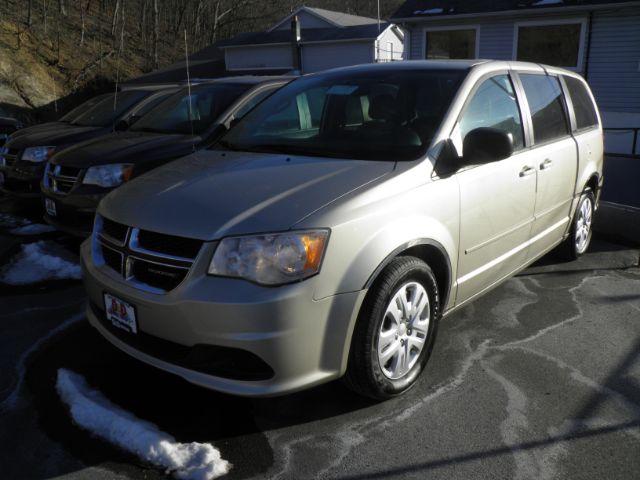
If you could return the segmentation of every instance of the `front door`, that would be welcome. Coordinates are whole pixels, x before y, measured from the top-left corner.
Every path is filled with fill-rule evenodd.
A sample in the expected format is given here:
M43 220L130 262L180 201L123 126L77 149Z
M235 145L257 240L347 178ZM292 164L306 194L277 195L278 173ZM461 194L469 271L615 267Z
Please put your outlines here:
M523 265L526 260L527 248L533 219L536 185L536 169L529 152L525 150L522 117L511 79L505 72L480 81L464 110L451 138L459 152L463 154L462 143L465 135L475 128L489 127L503 130L512 137L515 151L510 158L471 166L456 174L460 192L460 241L459 246L457 304L466 301L485 290Z

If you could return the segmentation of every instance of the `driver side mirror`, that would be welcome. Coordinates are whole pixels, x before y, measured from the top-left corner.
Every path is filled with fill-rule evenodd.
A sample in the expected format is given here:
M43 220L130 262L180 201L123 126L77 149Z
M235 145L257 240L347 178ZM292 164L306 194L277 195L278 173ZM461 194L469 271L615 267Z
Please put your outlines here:
M499 129L482 127L474 129L467 134L463 141L463 157L462 162L465 165L480 164L502 160L508 158L513 154L514 148L512 136Z

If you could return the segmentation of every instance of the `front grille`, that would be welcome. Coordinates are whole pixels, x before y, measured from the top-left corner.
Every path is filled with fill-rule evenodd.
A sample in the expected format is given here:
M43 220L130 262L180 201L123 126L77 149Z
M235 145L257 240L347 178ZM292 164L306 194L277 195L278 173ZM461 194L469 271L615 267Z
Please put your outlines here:
M158 293L162 293L170 291L177 287L186 277L203 243L202 241L151 232L127 226L99 216L96 221L94 235L94 250L97 254L94 260L98 265L103 265L111 269L135 286ZM162 242L145 241L143 247L140 238L147 240L152 239L157 240L161 238Z
M5 160L5 164L8 166L13 166L17 161L19 157L20 151L16 149L12 149L10 147L4 156Z
M119 244L124 245L126 237L128 230L127 226L113 221L106 218L102 217L102 233L109 236L111 239L116 240Z
M202 242L194 239L172 236L149 231L140 231L137 238L139 247L145 250L158 251L162 251L173 256L183 258L194 259L197 255L201 247Z
M54 165L50 164L47 169L47 186L56 193L63 194L68 194L74 187L82 170L74 167L69 167L58 165Z

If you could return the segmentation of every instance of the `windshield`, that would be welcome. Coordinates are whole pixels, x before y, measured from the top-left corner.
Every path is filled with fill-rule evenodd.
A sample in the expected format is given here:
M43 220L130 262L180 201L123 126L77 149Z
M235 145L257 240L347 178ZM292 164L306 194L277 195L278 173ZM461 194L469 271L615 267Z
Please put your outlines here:
M254 109L233 129L227 133L219 143L222 147L237 150L358 159L407 160L419 158L426 151L466 71L458 70L423 70L395 68L361 72L339 71L298 79L279 90Z
M192 87L190 98L187 89L183 89L165 100L136 122L131 131L144 131L162 133L193 134L198 135L202 134L216 122L218 118L236 99L251 87L250 85L226 84L219 83Z
M104 94L92 98L82 103L71 110L64 115L59 119L60 122L71 123L75 119L87 111L99 102L109 96L109 94Z
M138 90L127 90L107 95L85 112L72 121L72 124L82 126L90 126L105 127L114 124L116 120L140 101L150 94L150 91Z

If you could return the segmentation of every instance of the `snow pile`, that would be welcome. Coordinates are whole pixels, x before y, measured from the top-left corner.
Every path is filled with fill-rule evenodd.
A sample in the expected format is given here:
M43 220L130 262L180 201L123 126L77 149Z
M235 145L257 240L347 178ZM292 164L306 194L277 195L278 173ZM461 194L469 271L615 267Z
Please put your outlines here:
M20 235L38 235L51 232L56 231L55 227L45 224L41 224L33 223L20 226L9 231L11 234Z
M50 242L41 241L23 245L21 252L17 254L7 266L0 271L0 281L13 285L26 285L52 279L81 279L81 268L70 254L61 247Z
M100 437L154 465L164 468L176 478L187 480L209 480L222 476L229 472L231 465L221 457L220 452L209 443L179 443L171 436L159 430L157 426L142 420L114 405L99 392L90 388L82 376L65 369L59 369L56 387L61 398L68 405L73 420L80 426Z

